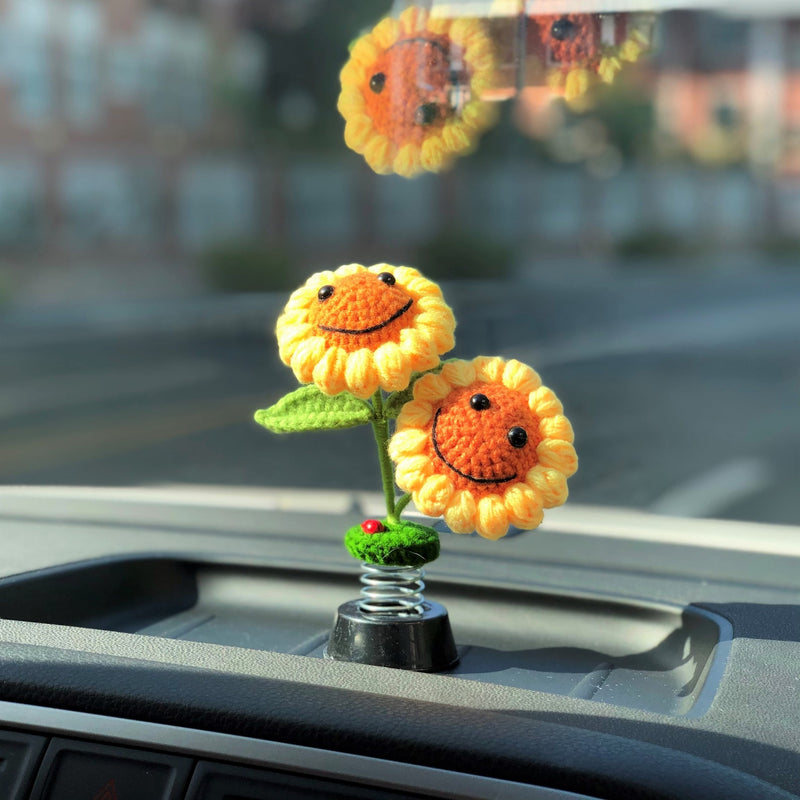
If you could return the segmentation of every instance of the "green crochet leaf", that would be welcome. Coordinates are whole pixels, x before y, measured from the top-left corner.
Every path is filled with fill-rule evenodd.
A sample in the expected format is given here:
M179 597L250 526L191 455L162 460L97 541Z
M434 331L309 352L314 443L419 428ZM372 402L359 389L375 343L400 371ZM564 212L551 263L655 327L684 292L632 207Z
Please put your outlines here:
M371 410L368 405L348 392L343 392L334 396L325 395L314 384L300 388L283 397L271 407L256 411L254 417L256 422L274 433L301 432L350 428L369 423L371 419Z

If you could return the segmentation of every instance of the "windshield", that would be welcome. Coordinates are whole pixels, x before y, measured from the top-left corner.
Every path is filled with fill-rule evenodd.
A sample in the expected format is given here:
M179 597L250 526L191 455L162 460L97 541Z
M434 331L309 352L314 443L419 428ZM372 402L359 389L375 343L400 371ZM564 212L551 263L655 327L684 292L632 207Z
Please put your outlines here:
M313 273L351 263L411 265L440 285L457 318L455 357L514 357L534 367L561 399L574 428L580 467L570 482L570 502L627 507L673 514L799 524L800 432L800 23L776 4L693 7L581 0L477 0L413 2L362 0L6 0L0 10L0 481L11 484L381 490L369 428L280 436L258 429L252 416L298 386L279 356L273 329L290 293Z

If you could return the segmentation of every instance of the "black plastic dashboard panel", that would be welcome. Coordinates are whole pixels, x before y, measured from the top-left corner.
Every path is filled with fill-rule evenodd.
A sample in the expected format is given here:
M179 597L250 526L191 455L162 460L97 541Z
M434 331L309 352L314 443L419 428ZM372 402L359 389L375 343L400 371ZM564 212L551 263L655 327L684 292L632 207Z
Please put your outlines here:
M476 800L594 800L586 795L371 758L197 730L4 702L0 701L0 717L18 730L0 732L0 754L26 751L25 759L4 761L0 779L3 800L231 800L263 800L269 796L292 800L420 800L442 798ZM21 731L32 728L43 733L39 737Z
M16 800L27 796L27 792L40 759L46 743L45 738L28 734L0 731L0 796L6 800Z
M726 620L707 611L598 595L514 590L474 586L441 590L438 596L462 622L455 632L461 660L450 676L576 697L666 714L702 713L711 702L723 670L731 630ZM170 559L128 558L73 565L0 582L0 616L7 619L85 627L317 657L322 657L336 603L333 598L352 589L352 582L339 574Z

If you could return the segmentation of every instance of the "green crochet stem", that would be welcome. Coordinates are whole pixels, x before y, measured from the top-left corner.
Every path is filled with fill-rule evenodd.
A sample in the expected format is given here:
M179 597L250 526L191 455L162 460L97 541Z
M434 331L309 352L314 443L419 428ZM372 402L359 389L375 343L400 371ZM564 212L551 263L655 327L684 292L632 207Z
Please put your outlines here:
M405 493L400 499L396 501L395 506L395 513L398 518L411 500L412 496L410 493Z
M389 424L385 411L382 392L379 387L374 394L372 400L373 412L371 422L378 451L382 482L387 512L387 521L392 524L398 524L400 515L408 504L411 498L410 494L404 495L395 503L395 488L393 468L388 454Z

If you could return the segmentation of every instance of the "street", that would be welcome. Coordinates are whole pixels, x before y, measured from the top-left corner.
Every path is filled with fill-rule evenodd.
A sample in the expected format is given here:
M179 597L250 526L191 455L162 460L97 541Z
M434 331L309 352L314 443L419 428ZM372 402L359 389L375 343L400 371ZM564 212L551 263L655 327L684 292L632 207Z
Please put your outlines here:
M800 430L800 275L768 273L734 280L640 277L589 286L526 284L459 285L444 290L459 319L456 356L497 354L530 362L560 396L575 430L581 468L570 482L571 502L634 507L665 513L799 524ZM71 337L58 335L28 341L7 335L0 350L0 480L4 484L54 484L114 486L192 484L380 490L371 429L276 436L252 423L253 410L270 404L296 386L292 372L279 362L272 334L251 329L177 330Z

